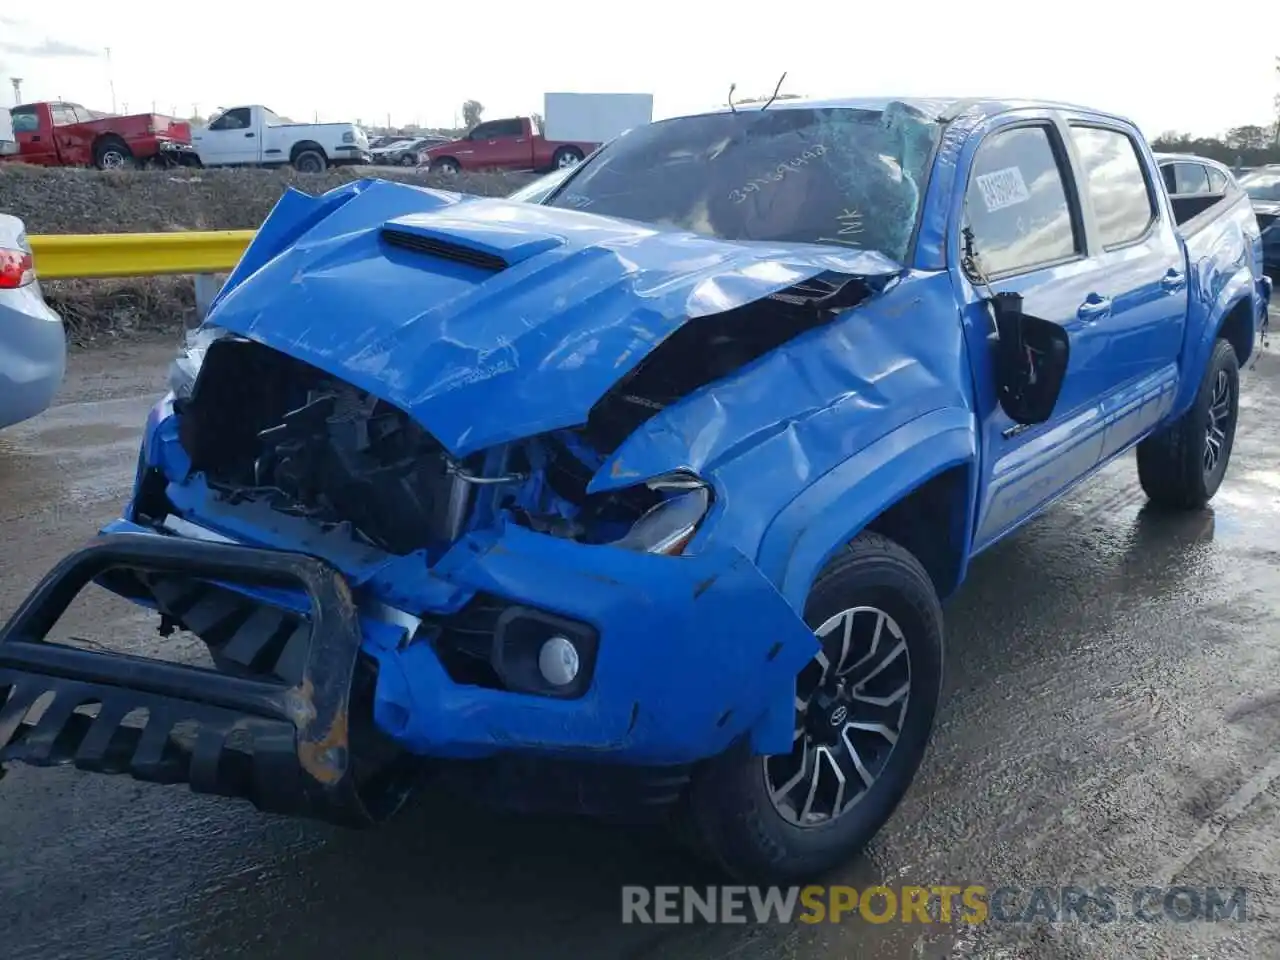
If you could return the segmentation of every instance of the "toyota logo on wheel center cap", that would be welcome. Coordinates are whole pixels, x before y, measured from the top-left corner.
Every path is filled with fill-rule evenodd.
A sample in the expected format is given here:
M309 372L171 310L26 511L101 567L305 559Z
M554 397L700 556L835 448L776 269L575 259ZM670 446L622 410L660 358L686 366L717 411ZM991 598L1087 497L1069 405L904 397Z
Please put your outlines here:
M830 725L837 726L845 722L848 712L847 707L843 705L839 705L833 710L830 717Z

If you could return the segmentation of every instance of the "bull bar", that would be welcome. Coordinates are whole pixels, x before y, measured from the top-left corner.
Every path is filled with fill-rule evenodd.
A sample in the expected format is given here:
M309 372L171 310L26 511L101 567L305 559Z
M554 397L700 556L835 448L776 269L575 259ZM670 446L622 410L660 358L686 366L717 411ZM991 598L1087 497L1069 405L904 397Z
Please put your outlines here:
M42 767L74 764L77 768L158 783L189 783L193 792L245 798L260 810L357 827L383 820L401 806L418 774L406 756L371 774L353 759L351 701L358 666L361 629L357 608L344 576L321 560L300 554L150 534L104 534L62 560L47 574L0 631L0 767L11 760ZM238 582L251 586L302 589L310 600L308 648L297 684L216 672L200 667L50 642L45 638L81 590L107 571L117 569ZM27 719L32 706L49 692L54 698L37 720ZM147 711L145 726L127 727L121 722L140 707ZM194 723L193 736L175 737L175 726ZM79 710L89 704L99 705L96 717Z

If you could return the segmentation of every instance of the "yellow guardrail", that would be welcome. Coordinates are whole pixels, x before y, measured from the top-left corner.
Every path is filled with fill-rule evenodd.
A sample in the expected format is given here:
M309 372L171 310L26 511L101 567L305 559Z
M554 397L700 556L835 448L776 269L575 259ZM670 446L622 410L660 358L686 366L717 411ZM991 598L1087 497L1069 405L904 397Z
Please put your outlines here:
M140 276L228 273L232 270L255 234L252 230L222 231L74 235L29 235L37 275L42 279L77 278L102 278Z

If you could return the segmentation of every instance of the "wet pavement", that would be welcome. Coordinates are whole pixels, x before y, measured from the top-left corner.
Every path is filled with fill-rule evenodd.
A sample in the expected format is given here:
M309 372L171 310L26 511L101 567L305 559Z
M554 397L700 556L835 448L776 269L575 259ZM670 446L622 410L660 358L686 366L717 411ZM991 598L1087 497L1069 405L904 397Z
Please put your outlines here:
M1280 957L1280 357L1269 355L1246 375L1240 428L1228 478L1209 512L1172 518L1147 511L1129 457L975 562L967 587L948 607L948 681L933 747L909 796L864 857L831 882L1011 887L1216 885L1247 888L1246 922L945 926L872 925L854 918L838 926L623 926L620 885L714 882L662 837L573 822L495 818L454 799L426 795L387 828L358 834L260 816L247 806L70 770L12 769L0 784L0 926L5 960L178 957L593 958L698 960L842 957ZM117 513L129 490L143 417L162 384L170 344L138 344L76 353L59 405L38 420L0 433L0 610L7 614L53 562ZM146 645L144 620L127 605L98 595L74 608L66 629L91 634L105 629Z

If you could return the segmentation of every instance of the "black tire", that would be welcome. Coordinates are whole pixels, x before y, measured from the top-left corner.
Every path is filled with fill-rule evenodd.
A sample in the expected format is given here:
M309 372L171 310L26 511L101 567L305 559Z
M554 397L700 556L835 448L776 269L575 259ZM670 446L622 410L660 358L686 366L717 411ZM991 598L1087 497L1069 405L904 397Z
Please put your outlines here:
M581 162L584 157L582 151L575 147L568 146L557 149L553 156L552 163L552 169L558 169L574 166Z
M293 166L298 172L307 173L321 173L325 171L328 165L326 156L319 150L308 148L300 151L294 156L291 162Z
M1137 461L1140 484L1152 504L1172 510L1195 510L1203 508L1217 492L1228 467L1237 425L1239 400L1239 367L1236 353L1229 342L1220 338L1215 343L1194 403L1180 419L1137 445ZM1210 451L1214 436L1217 441L1216 455L1210 463Z
M406 154L399 161L400 165L408 167L411 166L415 166L417 162L416 158L412 155Z
M709 763L694 776L683 814L683 833L692 835L692 848L740 882L797 883L813 879L854 857L888 820L912 782L925 753L940 698L943 664L943 617L937 595L925 570L912 554L884 536L865 532L828 563L812 586L804 617L815 630L842 612L864 606L885 612L899 628L903 639L891 648L905 647L909 669L906 705L898 725L896 745L883 738L882 755L864 749L862 736L880 739L878 734L842 729L832 749L843 749L843 737L856 738L863 767L877 771L871 786L843 812L821 822L802 825L784 815L771 797L766 764L787 763L787 758L754 757L745 741ZM819 715L814 700L803 717L820 728L842 722L831 709ZM797 679L797 699L822 666L815 659ZM887 621L880 621L884 635L893 636ZM847 749L840 757L846 764L853 752ZM900 686L885 670L881 678ZM804 718L797 712L798 729L804 729ZM850 711L865 709L848 701ZM808 756L808 739L799 748ZM868 629L878 622L873 613ZM837 634L828 635L828 647Z
M123 169L134 166L134 158L132 152L122 139L118 137L105 137L94 146L93 157L94 165L98 170Z
M429 169L431 173L448 176L457 176L460 172L460 165L457 160L453 158L446 157L433 160Z

